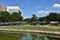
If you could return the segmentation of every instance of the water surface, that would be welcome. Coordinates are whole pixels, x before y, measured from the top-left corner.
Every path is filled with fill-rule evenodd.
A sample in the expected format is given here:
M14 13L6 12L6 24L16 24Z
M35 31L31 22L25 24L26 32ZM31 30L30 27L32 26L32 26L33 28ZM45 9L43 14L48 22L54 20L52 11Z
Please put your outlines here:
M60 38L55 38L57 37L53 38L55 37L46 36L41 34L37 34L25 33L6 33L0 32L0 40L60 40Z

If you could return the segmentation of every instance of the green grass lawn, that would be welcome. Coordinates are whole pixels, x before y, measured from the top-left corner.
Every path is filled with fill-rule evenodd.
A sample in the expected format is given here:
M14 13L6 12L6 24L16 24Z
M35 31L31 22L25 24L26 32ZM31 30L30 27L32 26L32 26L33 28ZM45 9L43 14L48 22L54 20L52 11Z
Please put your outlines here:
M14 26L1 26L0 28L10 29L14 29L25 30L35 30L46 31L53 31L60 32L60 26L59 28L57 27L58 28L54 27L48 27L40 26L42 27L36 26L29 25L31 26L27 25L23 25L19 26L21 25L18 25Z

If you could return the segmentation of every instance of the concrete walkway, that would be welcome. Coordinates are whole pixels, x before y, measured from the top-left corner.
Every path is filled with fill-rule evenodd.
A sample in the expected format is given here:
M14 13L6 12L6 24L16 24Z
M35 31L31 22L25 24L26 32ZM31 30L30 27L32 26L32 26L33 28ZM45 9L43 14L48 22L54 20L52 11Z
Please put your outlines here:
M44 34L53 35L60 36L60 32L56 32L46 31L34 30L25 30L13 29L8 29L0 28L0 32L5 32L14 33L18 33L22 32L27 33L37 33Z

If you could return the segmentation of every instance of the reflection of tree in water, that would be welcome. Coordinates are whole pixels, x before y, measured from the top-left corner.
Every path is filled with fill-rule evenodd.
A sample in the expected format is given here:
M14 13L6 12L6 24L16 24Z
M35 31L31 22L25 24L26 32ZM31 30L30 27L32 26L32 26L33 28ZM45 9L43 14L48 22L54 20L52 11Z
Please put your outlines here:
M23 34L21 33L9 33L11 34L8 33L7 35L17 38L19 40L22 38Z
M50 40L60 40L60 38L56 38L48 36L46 37Z
M46 37L39 34L32 34L32 40L44 40L44 37Z
M32 34L32 40L48 40L46 36L39 34Z
M40 35L39 39L42 40L44 40L44 37L46 36Z
M0 33L0 40L20 40L21 39L23 34L17 33Z
M32 36L29 34L27 34L23 36L22 39L23 40L32 40Z
M34 34L30 34L32 35L32 40L35 40L37 37L38 36Z

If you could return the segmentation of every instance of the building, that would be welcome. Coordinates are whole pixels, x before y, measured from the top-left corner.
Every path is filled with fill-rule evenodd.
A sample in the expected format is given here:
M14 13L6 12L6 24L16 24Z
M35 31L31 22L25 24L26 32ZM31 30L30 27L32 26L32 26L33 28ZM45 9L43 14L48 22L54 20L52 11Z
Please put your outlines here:
M18 12L19 12L19 9L22 14L21 8L20 10L19 6L7 6L7 10L9 13Z
M6 11L10 13L10 14L14 12L18 12L17 13L20 11L23 15L23 13L20 8L19 6L5 6L1 4L0 5L0 11Z
M7 7L1 4L0 5L0 11L7 11Z

